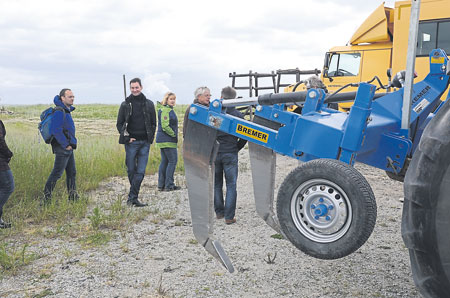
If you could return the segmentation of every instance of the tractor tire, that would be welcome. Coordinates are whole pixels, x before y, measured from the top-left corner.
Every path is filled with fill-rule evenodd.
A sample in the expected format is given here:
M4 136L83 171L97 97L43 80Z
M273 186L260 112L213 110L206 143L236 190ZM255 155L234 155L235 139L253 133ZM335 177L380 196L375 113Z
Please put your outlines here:
M326 159L318 159L301 164L288 175L280 187L277 202L277 214L282 232L298 249L311 256L321 259L335 259L347 256L362 246L370 236L375 226L377 209L374 195L370 186L364 177L355 169L349 165L336 160Z
M424 297L449 297L450 292L450 201L450 104L448 101L430 122L425 129L405 177L404 189L405 193L402 220L402 236L406 246L409 250L412 273L416 285Z

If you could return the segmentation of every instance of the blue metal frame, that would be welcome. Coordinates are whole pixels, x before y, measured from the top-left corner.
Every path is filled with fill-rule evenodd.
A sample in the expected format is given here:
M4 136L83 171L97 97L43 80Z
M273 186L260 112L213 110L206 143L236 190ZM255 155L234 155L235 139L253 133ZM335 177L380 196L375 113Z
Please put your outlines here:
M407 157L411 157L419 141L424 128L433 116L432 112L441 104L440 97L447 88L449 80L446 69L448 58L444 50L437 49L430 52L430 72L426 78L413 86L412 106L409 131L401 131L403 88L373 100L376 89L374 85L364 83L360 84L353 106L349 113L328 109L324 103L325 94L323 90L309 89L301 115L286 111L284 104L276 104L272 106L258 106L254 115L278 123L282 126L277 130L226 114L221 100L216 100L208 107L192 104L189 119L269 148L280 154L289 156L304 161L320 158L337 159L352 165L357 161L388 171L396 173L401 170Z

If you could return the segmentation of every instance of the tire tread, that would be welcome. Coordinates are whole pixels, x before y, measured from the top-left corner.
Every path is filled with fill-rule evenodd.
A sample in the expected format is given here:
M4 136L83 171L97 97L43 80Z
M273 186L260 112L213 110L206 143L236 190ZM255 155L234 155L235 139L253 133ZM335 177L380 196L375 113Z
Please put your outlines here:
M354 252L364 244L370 236L374 228L377 214L377 210L375 198L372 190L369 184L362 174L352 167L340 161L328 159L318 159L303 164L290 172L280 187L277 203L277 211L281 227L284 233L295 246L307 254L320 259L335 259L344 257ZM287 208L289 197L292 190L292 183L296 177L300 177L308 173L319 171L324 168L328 169L332 173L342 173L347 179L355 184L362 194L365 216L362 224L358 229L359 234L356 239L351 238L351 243L346 243L344 248L338 247L333 250L329 250L324 253L320 248L320 252L309 249L297 241L287 227L283 222L284 216L282 216L284 208Z
M416 285L424 297L448 297L450 290L450 283L442 266L439 254L437 235L435 225L440 183L445 172L450 165L450 158L447 154L450 150L450 109L449 102L446 102L439 112L426 127L405 177L405 182L404 186L405 196L402 219L402 238L409 251L413 277Z

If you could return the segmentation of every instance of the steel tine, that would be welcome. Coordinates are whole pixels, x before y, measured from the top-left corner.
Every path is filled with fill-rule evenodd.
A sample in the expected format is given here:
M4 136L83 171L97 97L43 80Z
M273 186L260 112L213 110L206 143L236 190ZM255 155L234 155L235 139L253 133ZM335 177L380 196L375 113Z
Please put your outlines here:
M218 144L216 140L217 130L193 121L188 121L183 146L183 152L185 172L192 220L193 232L198 242L212 255L230 272L234 272L233 265L218 241L213 239L212 235L213 231L214 206L213 202L214 186L214 162L217 154Z
M260 217L264 219L265 222L277 232L281 233L278 221L273 210L274 195L276 164L276 155L273 150L256 144L249 141L249 150L251 165L255 203L257 212Z

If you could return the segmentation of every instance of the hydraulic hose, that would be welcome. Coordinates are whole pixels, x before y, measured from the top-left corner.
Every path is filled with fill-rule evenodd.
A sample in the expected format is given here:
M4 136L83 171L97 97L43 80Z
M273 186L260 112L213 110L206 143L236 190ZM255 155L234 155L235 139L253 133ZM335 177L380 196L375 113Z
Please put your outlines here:
M269 105L295 102L296 103L302 103L306 101L307 91L302 91L300 92L285 93L273 94L265 94L258 97L258 104L263 105ZM357 91L352 92L338 93L334 93L325 97L325 103L334 103L350 101L354 101ZM374 95L374 99L386 95L385 93L378 93Z
M274 93L261 95L256 98L244 98L234 99L223 101L223 107L233 106L252 105L256 104L263 105L269 105L289 103L304 103L306 99L308 91L299 91L301 92L279 93ZM352 91L354 92L336 93L336 92L325 97L324 103L335 103L351 101L355 99L357 91ZM387 93L377 93L374 95L374 99L384 96Z

